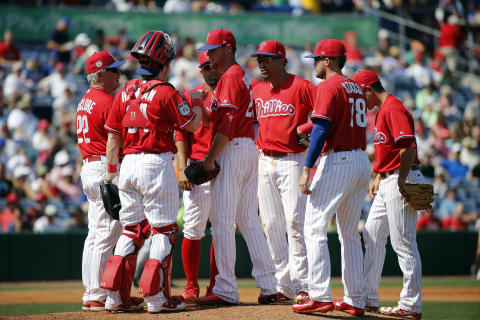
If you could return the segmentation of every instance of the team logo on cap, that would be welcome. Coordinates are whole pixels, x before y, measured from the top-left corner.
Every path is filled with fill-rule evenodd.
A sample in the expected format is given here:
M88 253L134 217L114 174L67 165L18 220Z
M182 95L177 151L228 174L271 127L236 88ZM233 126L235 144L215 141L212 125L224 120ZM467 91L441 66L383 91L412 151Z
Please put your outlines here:
M101 67L102 66L102 62L101 61L97 61L96 63L96 67Z
M267 44L266 42L262 42L261 44L260 42L259 49L259 50L263 50L264 48Z

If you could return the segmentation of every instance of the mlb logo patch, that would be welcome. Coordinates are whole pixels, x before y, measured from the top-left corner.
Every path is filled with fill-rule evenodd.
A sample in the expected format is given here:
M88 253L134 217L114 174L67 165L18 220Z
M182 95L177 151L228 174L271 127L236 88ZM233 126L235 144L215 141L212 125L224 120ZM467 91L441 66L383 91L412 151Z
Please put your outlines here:
M96 64L97 67L101 67L102 66L102 62L101 61L97 61Z

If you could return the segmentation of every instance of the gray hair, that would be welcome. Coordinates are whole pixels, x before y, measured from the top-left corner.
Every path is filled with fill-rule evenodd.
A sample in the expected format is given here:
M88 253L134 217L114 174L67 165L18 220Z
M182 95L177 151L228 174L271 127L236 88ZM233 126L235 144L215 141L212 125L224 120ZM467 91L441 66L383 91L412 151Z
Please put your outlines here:
M90 85L91 86L95 85L99 83L98 75L99 73L104 71L104 69L100 70L99 70L93 73L87 74L87 80Z

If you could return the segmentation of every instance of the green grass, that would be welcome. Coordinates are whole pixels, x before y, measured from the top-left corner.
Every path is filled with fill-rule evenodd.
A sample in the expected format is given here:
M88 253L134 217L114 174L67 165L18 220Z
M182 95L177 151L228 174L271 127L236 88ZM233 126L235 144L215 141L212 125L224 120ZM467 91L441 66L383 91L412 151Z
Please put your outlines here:
M81 305L78 303L56 303L52 304L18 304L0 305L0 316L21 316L30 315L51 313L68 312L72 312L81 311Z
M426 301L428 302L423 302L422 320L428 320L432 319L439 320L478 320L480 317L480 303L476 302L430 302ZM392 306L397 304L397 302L383 302L383 301L379 304L382 306Z

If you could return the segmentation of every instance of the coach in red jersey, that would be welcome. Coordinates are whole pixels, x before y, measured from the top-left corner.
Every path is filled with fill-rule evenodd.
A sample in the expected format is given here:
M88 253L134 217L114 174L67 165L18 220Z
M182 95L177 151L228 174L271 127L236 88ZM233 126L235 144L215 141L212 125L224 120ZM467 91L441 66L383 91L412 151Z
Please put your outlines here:
M256 142L260 152L259 165L258 198L261 218L271 254L276 267L278 301L295 299L300 302L308 298L308 278L307 256L304 238L304 225L306 197L301 191L298 184L306 154L306 147L298 142L297 128L307 122L314 104L315 94L315 87L312 83L286 71L287 60L284 45L277 41L267 40L260 43L256 52L252 54L257 60L264 81L258 83L253 90L257 119L259 126L258 138ZM284 231L287 230L288 242Z
M236 304L240 300L235 276L236 247L235 242L235 225L238 227L246 241L253 265L252 274L255 278L260 289L259 303L272 303L277 297L275 273L275 267L269 253L268 247L258 215L257 191L258 167L257 149L254 142L253 118L254 114L254 104L249 80L235 59L236 41L232 33L224 29L212 30L208 35L206 43L200 50L207 51L211 65L221 76L213 93L211 108L212 112L212 146L204 161L205 168L213 171L215 159L221 167L219 175L211 182L212 198L212 213L210 218L212 225L212 235L218 272L212 294L200 297L197 301L201 304Z
M76 124L78 145L83 159L81 175L83 190L89 202L88 217L88 234L84 245L82 261L82 279L85 289L82 310L87 311L100 311L104 310L105 301L107 297L108 291L100 287L101 278L107 262L121 233L121 226L119 222L111 219L105 210L101 198L99 186L106 176L107 162L105 154L108 133L104 127L105 122L109 114L113 101L114 92L119 86L119 73L118 68L124 63L116 61L106 50L94 54L86 60L86 69L87 77L90 87L77 106Z
M307 56L313 58L316 76L325 80L318 85L312 120L314 124L307 156L300 181L300 187L308 196L305 219L305 238L308 259L309 293L310 299L303 303L294 305L293 310L300 313L327 312L335 309L355 315L363 315L364 311L362 271L363 267L363 255L358 228L361 210L368 187L370 176L370 163L367 155L364 151L366 144L367 107L364 94L358 85L342 75L341 71L346 61L344 44L334 39L324 39L317 44L314 54ZM344 285L344 299L333 301L330 286L330 260L327 242L327 227L330 220L335 213L342 250L342 281ZM310 189L308 187L310 171L320 154L322 155Z
M392 246L397 254L400 267L403 273L403 289L397 306L380 308L380 313L388 315L416 319L420 319L422 307L421 290L421 262L416 240L417 212L403 198L399 190L405 183L425 183L420 168L417 152L413 117L400 100L385 91L376 73L369 70L362 70L352 78L362 89L365 93L368 107L372 108L376 106L380 108L375 121L374 155L375 159L374 169L376 176L370 187L370 195L374 198L363 233L365 245L364 277L365 285L364 296L367 310L377 310L379 301L378 291L385 255L385 246L389 234Z
M116 95L111 112L104 127L109 131L107 147L108 172L106 182L111 182L117 174L117 154L122 143L124 156L118 181L121 203L120 220L124 229L116 246L114 255L110 258L102 279L102 287L110 290L105 307L109 310L136 310L143 309L143 299L129 297L135 270L138 251L152 230L150 259L146 261L139 285L139 292L144 294L148 309L152 313L177 311L185 309L185 304L171 297L170 292L171 258L177 235L176 219L179 203L177 184L173 167L173 154L177 152L174 141L174 130L183 128L192 132L197 130L201 121L201 94L192 96L195 110L173 86L166 81L170 71L170 63L175 57L175 48L168 34L160 31L149 31L140 38L131 51L131 55L139 61L141 67L136 71L142 74L145 80L132 80Z
M211 213L211 186L210 181L200 185L193 185L189 182L184 173L188 161L200 161L204 159L210 149L211 141L211 132L206 113L210 113L209 109L211 104L213 92L219 79L218 73L212 68L206 51L202 51L199 56L199 68L203 78L204 83L186 92L184 97L191 99L190 92L203 91L207 93L204 104L202 124L199 130L193 133L186 132L183 130L176 131L176 145L178 150L177 155L179 173L178 180L179 187L184 190L183 194L184 208L184 224L183 228L184 238L182 242L182 260L187 281L187 285L182 295L186 303L194 302L199 295L198 273L200 261L201 247L201 239L204 237L207 221ZM210 284L207 288L207 296L213 288L217 271L214 256L213 245L211 245L210 262Z

